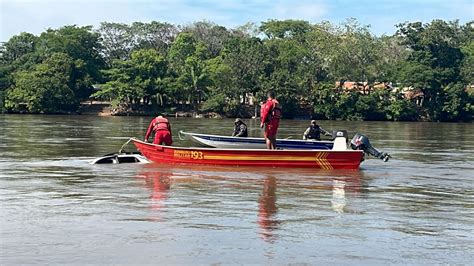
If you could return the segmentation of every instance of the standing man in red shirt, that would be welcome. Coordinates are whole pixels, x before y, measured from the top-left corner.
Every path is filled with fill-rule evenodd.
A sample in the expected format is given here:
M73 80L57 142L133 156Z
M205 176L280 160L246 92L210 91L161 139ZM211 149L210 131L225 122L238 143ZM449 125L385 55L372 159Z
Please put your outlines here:
M267 149L276 149L276 136L281 116L281 111L279 103L275 98L275 94L272 90L267 93L268 100L261 106L261 122L260 127L264 129L264 134L266 142Z
M154 144L162 145L163 143L168 146L172 145L172 141L171 128L169 121L167 119L160 115L151 121L146 133L145 138L145 142L147 142L152 132L155 132L153 143Z

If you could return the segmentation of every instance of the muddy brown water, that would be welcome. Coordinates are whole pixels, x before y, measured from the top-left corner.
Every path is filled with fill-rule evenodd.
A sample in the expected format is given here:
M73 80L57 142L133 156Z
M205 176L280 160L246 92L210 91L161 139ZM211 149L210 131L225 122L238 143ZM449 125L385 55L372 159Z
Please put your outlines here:
M290 263L331 264L470 264L474 258L474 128L473 124L319 121L322 127L328 129L347 129L351 135L358 131L368 136L375 147L393 154L393 159L386 163L376 159L369 159L363 162L359 171L337 171L302 169L274 169L145 164L93 165L88 163L95 157L118 150L128 137L143 137L150 118L145 117L47 116L37 115L0 115L0 264L218 264L286 264ZM176 138L178 130L217 134L232 134L232 119L213 119L171 118L176 145L186 146L192 144ZM300 138L309 121L282 120L278 137ZM260 136L261 132L256 121L246 120L252 136Z

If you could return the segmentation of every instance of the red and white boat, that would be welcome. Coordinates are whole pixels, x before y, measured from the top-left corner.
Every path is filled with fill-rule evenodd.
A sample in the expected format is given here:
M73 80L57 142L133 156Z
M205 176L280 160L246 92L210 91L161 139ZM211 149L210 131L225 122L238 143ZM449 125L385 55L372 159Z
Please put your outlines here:
M109 154L93 161L92 164L144 162L150 161L162 164L179 164L237 166L264 167L313 168L325 169L329 170L334 169L358 169L361 163L364 159L364 154L369 154L384 161L388 161L391 156L387 153L379 151L372 147L368 138L360 134L356 134L350 143L352 149L348 149L347 144L347 132L343 131L338 131L333 133L336 136L331 150L319 149L303 149L287 150L279 149L275 150L249 149L212 148L167 146L152 144L133 138L129 139L121 148L118 154ZM123 153L123 147L131 141L132 141L140 153Z
M364 157L364 152L361 150L348 150L346 144L346 138L341 138L341 145L337 146L336 141L333 150L273 150L251 149L223 149L219 148L181 147L158 145L144 142L133 138L131 140L141 154L151 161L166 164L228 165L241 166L270 167L312 168L327 169L358 169Z

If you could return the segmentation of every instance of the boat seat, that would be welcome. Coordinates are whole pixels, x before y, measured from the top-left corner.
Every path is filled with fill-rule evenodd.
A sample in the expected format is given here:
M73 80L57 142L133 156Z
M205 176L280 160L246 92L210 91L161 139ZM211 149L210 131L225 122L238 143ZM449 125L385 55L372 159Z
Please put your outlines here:
M341 151L347 150L346 138L344 137L336 137L334 141L333 147L332 150Z

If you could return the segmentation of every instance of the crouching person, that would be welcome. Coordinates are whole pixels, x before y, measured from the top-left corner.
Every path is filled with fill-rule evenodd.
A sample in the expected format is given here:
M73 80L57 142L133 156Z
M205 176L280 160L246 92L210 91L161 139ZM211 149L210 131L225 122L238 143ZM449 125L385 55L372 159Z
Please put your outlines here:
M146 133L145 138L145 142L147 142L152 132L156 133L155 134L154 137L153 144L163 145L168 145L168 146L172 145L172 140L171 127L169 122L168 119L167 119L160 115L151 121Z

